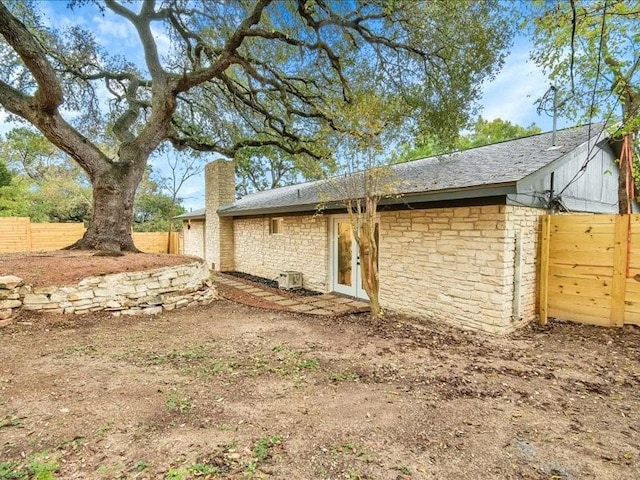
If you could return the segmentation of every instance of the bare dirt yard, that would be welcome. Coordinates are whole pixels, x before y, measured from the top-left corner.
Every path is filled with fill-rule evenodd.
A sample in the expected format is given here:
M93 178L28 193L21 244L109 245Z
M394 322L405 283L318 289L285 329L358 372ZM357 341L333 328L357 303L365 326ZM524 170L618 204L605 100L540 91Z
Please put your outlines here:
M330 319L266 310L223 300L206 307L174 311L153 317L22 315L18 323L0 330L0 479L116 479L268 478L279 479L640 479L640 330L634 327L613 330L556 322L545 328L530 326L506 338L496 338L397 316L377 321L364 314ZM19 267L42 284L72 275L101 273L115 258L95 257L73 268L54 256L46 268L28 256L30 267ZM141 268L142 257L126 258L112 268ZM7 271L7 262L0 264L3 273L21 274L19 270Z
M554 322L547 328L529 327L507 338L495 338L396 317L379 322L363 315L330 319L262 310L223 300L206 307L143 318L114 318L104 315L81 316L23 316L20 323L0 330L0 479L30 478L34 471L55 472L55 478L149 478L406 479L410 478L637 479L640 475L640 335L637 328L610 330Z
M146 270L168 266L178 265L194 261L195 257L176 255L141 253L126 253L121 256L96 256L94 251L61 251L0 254L0 275L14 275L23 279L25 284L36 286L46 286L74 284L87 277L95 275L102 275L121 272Z

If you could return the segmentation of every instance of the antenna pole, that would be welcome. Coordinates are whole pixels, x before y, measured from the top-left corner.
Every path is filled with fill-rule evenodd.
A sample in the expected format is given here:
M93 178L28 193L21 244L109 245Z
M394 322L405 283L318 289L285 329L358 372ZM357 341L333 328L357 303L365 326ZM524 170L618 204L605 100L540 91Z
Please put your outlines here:
M553 92L553 118L552 141L552 146L556 147L556 140L557 118L557 91L556 87L552 85L550 88Z

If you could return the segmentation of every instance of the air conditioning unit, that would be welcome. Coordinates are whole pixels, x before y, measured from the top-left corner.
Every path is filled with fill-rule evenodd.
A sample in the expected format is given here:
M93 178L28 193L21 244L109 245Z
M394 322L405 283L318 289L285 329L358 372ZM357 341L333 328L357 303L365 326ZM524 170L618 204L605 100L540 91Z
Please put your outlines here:
M279 274L278 281L278 285L280 289L290 290L295 289L302 288L302 273L294 271L286 271Z

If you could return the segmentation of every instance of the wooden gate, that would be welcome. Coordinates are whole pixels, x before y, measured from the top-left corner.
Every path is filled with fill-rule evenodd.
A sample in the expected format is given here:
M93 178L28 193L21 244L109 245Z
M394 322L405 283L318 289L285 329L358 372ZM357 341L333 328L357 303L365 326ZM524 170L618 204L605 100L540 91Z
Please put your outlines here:
M603 326L613 326L620 327L624 324L640 325L640 215L598 215L551 215L542 217L541 247L539 287L540 324L545 324L550 317Z

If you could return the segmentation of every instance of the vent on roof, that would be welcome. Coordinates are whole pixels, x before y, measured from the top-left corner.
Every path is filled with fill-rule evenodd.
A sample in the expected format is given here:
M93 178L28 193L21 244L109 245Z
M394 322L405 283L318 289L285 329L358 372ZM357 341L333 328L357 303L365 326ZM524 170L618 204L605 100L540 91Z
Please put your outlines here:
M279 274L278 281L278 285L280 289L290 290L295 289L302 288L302 273L294 271L286 271Z

